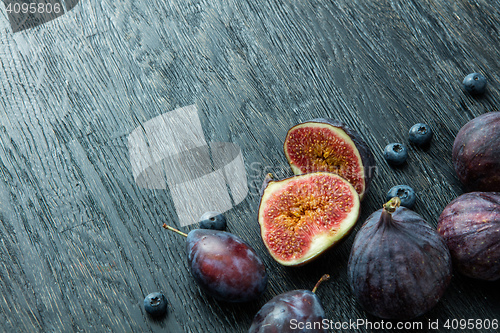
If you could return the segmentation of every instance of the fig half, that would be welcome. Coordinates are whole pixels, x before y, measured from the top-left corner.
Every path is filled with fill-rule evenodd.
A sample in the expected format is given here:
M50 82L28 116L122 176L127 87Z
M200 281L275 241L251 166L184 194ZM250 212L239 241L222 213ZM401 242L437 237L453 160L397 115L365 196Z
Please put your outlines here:
M340 121L326 118L318 118L294 126L288 131L284 145L284 152L293 172L297 175L314 172L330 172L338 174L350 182L356 190L362 200L370 185L375 169L375 160L371 150L359 134Z
M495 191L500 192L500 112L489 112L473 119L463 126L458 133L454 141L452 153L452 160L457 175L467 191L480 191L491 192Z
M459 196L447 205L440 216L437 229L449 247L456 269L465 275L473 278L490 281L500 280L500 192L471 192Z
M436 305L444 293L450 283L452 265L449 251L444 241L434 229L418 214L404 207L399 207L400 201L399 197L394 197L379 210L373 213L366 221L358 232L353 244L348 264L348 277L351 288L357 301L367 312L378 317L386 319L409 320L425 313Z
M262 239L271 256L279 263L286 266L296 266L304 264L315 258L350 233L358 218L360 206L359 196L354 188L347 180L333 173L317 172L297 176L277 181L267 180L263 188L258 216Z

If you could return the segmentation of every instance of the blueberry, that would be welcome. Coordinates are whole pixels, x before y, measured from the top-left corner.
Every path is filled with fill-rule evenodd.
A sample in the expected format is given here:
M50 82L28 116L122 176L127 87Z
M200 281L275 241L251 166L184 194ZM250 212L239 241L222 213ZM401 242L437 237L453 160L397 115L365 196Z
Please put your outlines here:
M482 74L478 73L471 73L466 76L463 81L463 86L466 91L472 94L483 94L486 90L487 81L486 79Z
M433 136L433 132L430 126L426 124L422 123L417 123L410 128L409 133L409 141L414 144L418 146L423 146L429 144Z
M158 292L153 292L146 296L144 300L144 307L146 312L155 317L160 317L166 314L167 310L167 302L166 298L162 293Z
M398 196L401 200L401 205L407 208L411 209L414 205L416 201L416 196L415 192L410 186L404 185L396 185L389 190L386 196L386 201L388 201L392 198Z
M389 163L395 165L399 165L403 164L406 160L408 156L407 148L403 144L399 143L392 143L388 145L387 145L384 150L384 157L387 161Z
M218 212L205 212L201 217L199 223L199 228L203 229L222 230L226 230L227 224L226 219L224 215Z

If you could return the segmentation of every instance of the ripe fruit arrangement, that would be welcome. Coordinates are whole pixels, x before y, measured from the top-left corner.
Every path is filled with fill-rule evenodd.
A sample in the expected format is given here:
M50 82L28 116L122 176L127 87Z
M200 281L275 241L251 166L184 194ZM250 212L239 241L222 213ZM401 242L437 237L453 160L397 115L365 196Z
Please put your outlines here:
M491 112L471 120L461 129L454 142L452 160L458 177L466 190L477 191L464 194L452 201L440 215L437 231L412 209L417 195L409 185L395 185L387 194L387 203L379 210L370 215L356 235L352 246L348 264L348 281L355 299L366 312L383 319L409 320L427 313L440 301L452 278L452 265L462 274L476 279L495 281L500 280L500 216L500 112ZM287 133L284 145L284 153L295 176L276 181L267 176L262 187L258 216L262 240L275 262L286 266L301 266L315 259L349 235L357 221L362 201L371 184L376 163L370 149L360 136L340 121L318 118L292 127ZM192 275L201 288L217 299L229 302L245 302L257 299L265 291L268 277L261 260L250 246L236 236L223 231L194 229L188 235L165 225L165 229L170 229L187 237L187 258ZM292 320L313 323L321 321L325 313L316 295L314 291L296 290L276 296L267 302L255 316L249 332L288 332ZM427 147L433 137L432 129L427 124L419 123L410 128L408 140L413 147ZM222 214L212 213L200 219L209 222L206 228L215 228L215 222L226 222ZM408 154L405 146L406 157L390 161L392 166L405 161ZM235 273L233 268L242 265L246 268Z

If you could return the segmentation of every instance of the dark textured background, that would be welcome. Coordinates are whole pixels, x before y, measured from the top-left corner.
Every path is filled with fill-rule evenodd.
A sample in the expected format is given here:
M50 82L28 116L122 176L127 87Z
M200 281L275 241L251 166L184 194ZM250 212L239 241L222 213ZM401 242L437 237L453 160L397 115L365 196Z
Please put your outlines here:
M415 1L322 1L170 0L164 1L94 0L79 2L70 12L38 27L13 33L4 10L0 10L0 331L53 332L152 332L246 332L256 311L273 295L296 288L311 288L324 272L333 277L317 291L329 319L342 322L362 318L379 321L363 312L352 297L346 279L346 265L354 234L339 247L303 268L282 268L269 257L261 241L256 216L259 199L256 189L269 170L279 177L291 175L281 147L287 130L300 121L322 116L341 119L359 132L375 153L379 169L363 205L357 229L369 214L380 207L390 186L401 183L413 186L419 194L415 209L435 227L439 214L449 201L462 193L451 164L451 148L455 134L470 118L499 108L500 13L498 1L433 0ZM233 142L242 149L251 193L241 204L226 213L230 231L245 238L263 256L270 275L268 291L256 302L232 306L215 301L198 290L185 265L184 238L161 229L162 222L179 225L168 190L149 190L136 187L131 173L126 136L139 125L160 114L188 104L197 104L207 141ZM454 319L500 319L499 283L478 282L456 274L439 306L414 322ZM393 170L382 159L383 146L393 141L406 142L408 127L423 120L435 129L435 138L427 152L410 146L408 164ZM141 304L149 291L163 290L169 301L169 316L158 323L148 319ZM484 74L490 82L486 96L474 98L461 90L462 77L475 70ZM457 330L463 332L488 332L484 330Z

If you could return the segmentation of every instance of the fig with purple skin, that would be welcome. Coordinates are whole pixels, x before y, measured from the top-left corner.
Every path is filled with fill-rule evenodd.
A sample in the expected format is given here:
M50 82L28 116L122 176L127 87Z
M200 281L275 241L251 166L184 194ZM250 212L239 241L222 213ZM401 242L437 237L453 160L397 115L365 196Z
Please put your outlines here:
M449 251L444 241L434 229L418 214L404 207L399 207L400 201L399 197L394 197L379 210L373 213L366 221L358 232L353 244L348 264L348 277L350 286L358 303L369 313L378 317L386 319L408 320L424 314L436 305L446 290L451 279L452 262Z
M325 274L316 284L312 291L308 290L293 290L276 296L269 301L259 310L254 319L248 333L273 333L278 332L282 333L295 332L323 333L327 332L323 322L325 315L322 305L315 293L320 283L329 279L329 275Z
M500 112L489 112L473 119L463 126L458 133L453 144L452 157L453 164L457 175L467 191L481 191L490 192L495 191L500 192Z
M279 263L286 266L295 266L302 265L316 258L325 251L336 244L350 233L358 218L360 207L360 199L355 189L347 180L333 173L323 172L305 174L277 181L271 180L268 176L264 182L258 216L262 239L271 256Z
M338 174L350 182L362 200L368 190L375 171L375 159L370 149L360 135L341 121L323 118L318 118L294 126L288 131L284 145L284 152L293 172L297 175L315 172L330 172Z
M458 271L467 276L478 279L491 281L500 280L500 192L472 192L461 195L448 204L440 216L437 230L444 239L448 246L455 266Z

